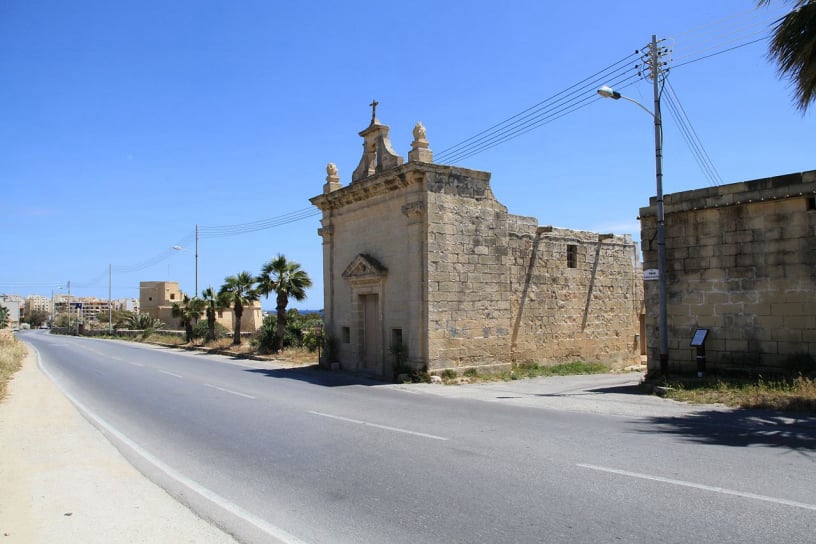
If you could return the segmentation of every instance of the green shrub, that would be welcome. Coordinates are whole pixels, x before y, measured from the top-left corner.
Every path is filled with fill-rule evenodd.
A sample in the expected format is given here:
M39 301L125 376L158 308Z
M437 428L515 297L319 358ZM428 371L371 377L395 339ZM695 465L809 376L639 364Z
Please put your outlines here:
M322 316L317 313L302 314L296 309L289 309L286 313L286 324L281 348L306 348L310 351L316 351L319 341L313 330L318 326L322 326ZM271 313L264 318L263 322L256 335L257 344L261 350L268 352L274 351L277 322L277 314Z
M208 324L206 319L200 319L193 328L193 337L198 339L207 337L208 329ZM230 335L229 330L218 322L215 322L215 338L217 339L227 337Z
M271 352L275 350L276 320L276 316L270 314L265 317L261 326L256 333L255 339L257 342L258 347L261 352Z
M444 380L453 380L457 377L457 373L454 370L450 369L445 369L440 373L440 377Z

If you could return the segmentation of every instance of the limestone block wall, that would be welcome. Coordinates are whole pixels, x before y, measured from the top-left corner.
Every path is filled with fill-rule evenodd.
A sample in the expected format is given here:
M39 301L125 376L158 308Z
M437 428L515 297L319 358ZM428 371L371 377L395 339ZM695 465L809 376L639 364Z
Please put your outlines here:
M599 235L593 232L538 226L533 218L511 216L510 245L512 260L510 278L513 307L512 338L512 356L514 360L557 363L580 360L605 363L616 368L638 363L640 357L639 330L643 296L642 275L635 248L630 236Z
M710 329L705 348L709 368L745 366L778 366L793 355L807 353L816 356L816 190L816 171L801 173L679 193L665 196L666 256L668 299L667 306L670 370L688 371L696 369L695 350L688 345L696 328ZM647 281L646 286L647 323L649 369L658 370L657 281ZM653 198L650 207L641 209L644 268L657 268L656 232L656 206Z
M249 332L255 332L261 327L263 320L261 301L257 301L250 306L244 306L241 321L241 329L242 333ZM216 316L216 322L231 331L234 329L235 319L234 311L230 308L218 312ZM178 320L174 319L166 322L177 324ZM206 313L200 320L206 320Z
M511 308L508 277L507 210L487 192L477 200L470 194L455 193L447 186L448 190L428 192L428 310L429 366L431 370L449 368L466 368L474 366L509 366L510 328Z
M430 191L428 207L428 272L429 360L431 369L508 366L515 362L561 363L579 360L603 362L618 367L640 362L640 315L643 304L642 276L634 245L630 236L616 236L539 226L536 219L511 215L487 190L478 195L446 186L447 190Z

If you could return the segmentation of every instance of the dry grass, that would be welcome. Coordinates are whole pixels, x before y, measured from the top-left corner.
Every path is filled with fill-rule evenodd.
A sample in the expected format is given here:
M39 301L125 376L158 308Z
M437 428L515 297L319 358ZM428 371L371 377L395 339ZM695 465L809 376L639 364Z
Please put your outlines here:
M27 351L23 343L14 338L13 334L7 331L0 331L0 399L4 398L6 392L7 384L15 373L21 368L23 358L27 355Z
M453 384L460 383L500 381L510 381L540 377L594 374L610 372L610 368L600 363L588 363L580 361L553 365L540 365L536 363L521 363L514 365L511 369L489 373L480 373L476 368L467 369L460 378L453 370L443 371L440 375L444 383L449 383Z
M296 364L304 365L317 364L318 362L318 355L316 351L311 352L305 348L285 348L274 357L277 359Z
M249 339L245 339L242 343L236 346L232 344L232 337L221 338L205 344L202 340L197 340L190 344L186 343L184 338L171 335L152 334L145 342L182 347L194 347L221 353L227 353L239 356L251 356L272 361L281 361L297 365L304 365L318 364L318 352L310 352L304 348L287 348L276 354L259 352L256 345Z
M671 380L665 384L669 387L666 397L680 401L709 404L718 403L733 407L790 411L816 411L816 382L813 378L801 376L792 378L745 380L721 378L700 380Z

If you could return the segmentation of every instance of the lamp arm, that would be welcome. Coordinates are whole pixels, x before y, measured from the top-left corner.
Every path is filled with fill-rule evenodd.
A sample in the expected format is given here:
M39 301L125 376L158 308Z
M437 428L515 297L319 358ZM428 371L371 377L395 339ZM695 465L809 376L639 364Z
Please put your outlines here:
M620 98L628 101L636 105L651 116L654 120L655 114L650 110L639 102L638 101L626 96L620 94Z

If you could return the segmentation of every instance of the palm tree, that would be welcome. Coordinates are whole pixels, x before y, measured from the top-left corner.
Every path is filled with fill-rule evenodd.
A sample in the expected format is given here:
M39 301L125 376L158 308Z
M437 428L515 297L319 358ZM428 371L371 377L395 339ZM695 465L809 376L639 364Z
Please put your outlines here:
M148 313L138 312L140 313L129 312L125 320L127 327L132 330L143 330L143 337L146 338L151 335L154 331L160 329L165 326L165 323Z
M181 303L174 303L172 307L172 316L180 319L180 323L185 329L186 342L189 343L193 341L193 328L194 324L201 316L205 307L205 301L196 297L191 298L184 294Z
M251 273L244 271L235 276L229 276L225 278L225 282L220 289L218 297L223 303L225 307L233 307L235 318L234 334L232 345L239 345L241 342L240 334L241 330L241 320L244 307L253 303L259 299L259 293L254 289L255 279Z
M281 350L286 324L286 308L290 297L302 302L306 297L305 289L311 287L312 282L307 273L301 267L299 263L292 261L288 261L284 255L278 254L275 258L264 264L260 275L257 279L259 292L267 296L272 292L276 293L276 307L277 317L274 352Z
M786 15L778 20L774 29L768 56L777 63L779 75L788 79L792 82L796 107L804 113L811 102L816 101L816 0L790 0L795 8ZM770 5L771 0L758 0L758 6Z
M206 341L211 342L215 340L215 327L217 311L221 308L220 300L214 291L212 287L209 287L202 291L201 295L206 308L206 314L208 329Z

